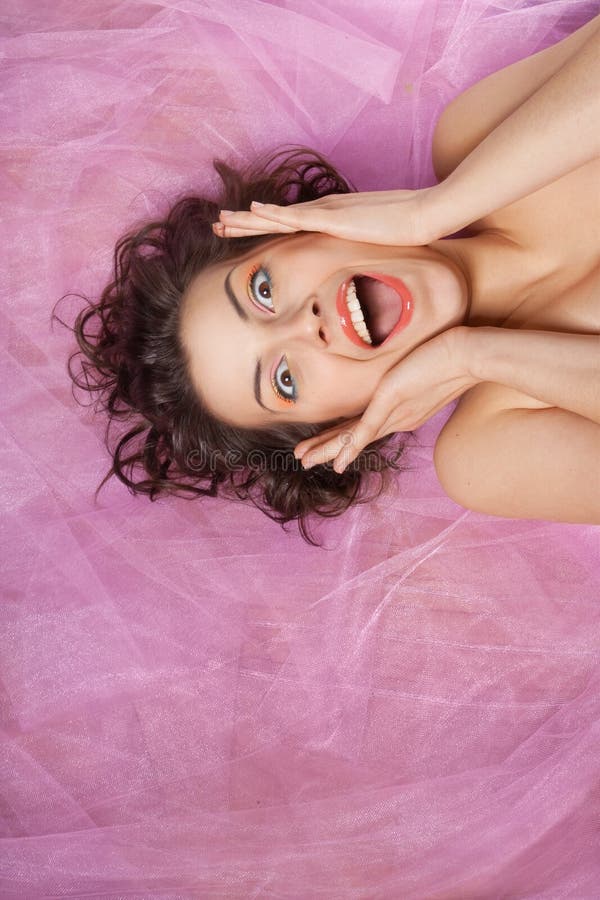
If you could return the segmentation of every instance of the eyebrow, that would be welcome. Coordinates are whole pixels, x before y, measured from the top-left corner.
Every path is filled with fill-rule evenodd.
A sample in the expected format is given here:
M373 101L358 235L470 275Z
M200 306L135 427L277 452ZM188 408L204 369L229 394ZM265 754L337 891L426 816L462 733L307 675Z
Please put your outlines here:
M249 317L247 312L243 308L235 294L231 285L231 277L235 269L235 266L230 269L225 279L224 286L226 294L240 320L247 321ZM261 397L261 361L257 358L256 363L254 377L254 395L258 404L267 411L279 415L279 411L271 409L264 404Z

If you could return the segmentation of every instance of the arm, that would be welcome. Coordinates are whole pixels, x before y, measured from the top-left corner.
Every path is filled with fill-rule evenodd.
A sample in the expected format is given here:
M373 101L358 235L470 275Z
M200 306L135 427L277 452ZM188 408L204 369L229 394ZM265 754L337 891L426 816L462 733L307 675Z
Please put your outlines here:
M434 231L451 228L453 232L532 193L594 158L600 153L600 90L600 23L595 20L585 26L587 38L559 68L513 112L496 126L426 198L430 207L428 215L436 224ZM450 106L439 125L436 144L452 144L452 129L461 130L460 116ZM487 94L482 81L483 99L491 104L501 84L489 84ZM471 96L468 106L472 117L475 97ZM497 77L506 76L504 69ZM464 102L461 96L456 103Z
M454 413L443 428L435 446L434 461L439 481L449 496L464 507L497 516L540 519L574 523L600 524L600 426L586 419L561 409L553 407L544 409L500 409L490 414L465 420ZM494 385L481 385L488 389Z
M432 162L438 181L442 181L495 129L537 91L571 59L576 56L583 46L600 26L600 17L596 17L561 41L492 73L461 93L444 108L437 123L433 137Z
M393 432L414 429L454 398L465 393L436 441L434 461L439 480L449 496L465 507L498 516L600 524L600 387L598 376L600 360L598 336L458 326L439 335L417 348L385 374L364 415L299 443L295 452L304 467L333 460L335 471L343 471L370 442Z
M434 461L439 480L450 497L467 508L499 516L542 519L576 523L600 523L600 337L596 336L474 327L466 337L468 363L480 383L460 401L435 443ZM515 401L507 400L506 386L530 395L515 393Z
M305 466L334 460L335 471L342 471L371 442L394 432L416 429L449 402L467 392L450 421L478 428L498 413L547 412L549 408L567 411L574 422L586 422L600 436L600 336L484 327L458 326L447 330L416 348L388 371L381 380L369 405L361 417L328 430L299 443L295 452ZM507 401L507 387L515 391L515 398Z
M433 164L441 184L415 191L397 190L341 195L330 195L314 201L282 207L271 204L252 207L252 211L221 212L219 222L213 224L214 233L223 238L270 233L289 233L300 230L324 232L344 239L401 246L426 244L452 233L509 204L532 193L597 155L599 143L598 127L600 93L596 87L600 80L600 17L595 18L560 43L488 76L455 99L442 114L434 135Z
M475 382L493 382L517 390L546 404L566 410L600 424L600 336L596 335L517 330L489 327L460 327L465 340L465 356L469 373Z

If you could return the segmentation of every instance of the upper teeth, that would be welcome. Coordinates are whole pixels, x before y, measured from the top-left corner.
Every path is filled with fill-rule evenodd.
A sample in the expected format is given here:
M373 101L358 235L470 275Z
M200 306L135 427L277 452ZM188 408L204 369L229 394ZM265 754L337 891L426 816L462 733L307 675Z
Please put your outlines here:
M353 279L347 287L346 296L346 301L354 328L361 339L372 345L372 340L367 328L359 301L357 295Z

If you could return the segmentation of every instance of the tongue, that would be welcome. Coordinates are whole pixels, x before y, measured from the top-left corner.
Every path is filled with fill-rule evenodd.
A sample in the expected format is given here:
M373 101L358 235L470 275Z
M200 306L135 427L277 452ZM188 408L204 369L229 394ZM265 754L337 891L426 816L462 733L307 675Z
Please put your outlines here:
M379 344L387 337L400 318L401 312L401 300L395 290L389 286L368 276L357 276L354 280L357 293L369 332L374 344Z

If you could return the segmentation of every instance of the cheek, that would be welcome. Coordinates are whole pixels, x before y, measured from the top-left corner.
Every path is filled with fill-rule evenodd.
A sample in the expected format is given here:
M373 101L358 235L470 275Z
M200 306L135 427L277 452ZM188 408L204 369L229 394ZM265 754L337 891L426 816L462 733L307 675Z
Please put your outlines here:
M358 363L353 364L330 364L322 368L319 380L319 389L317 395L319 399L319 405L326 414L332 417L343 416L351 417L362 413L373 395L378 380L366 365Z

